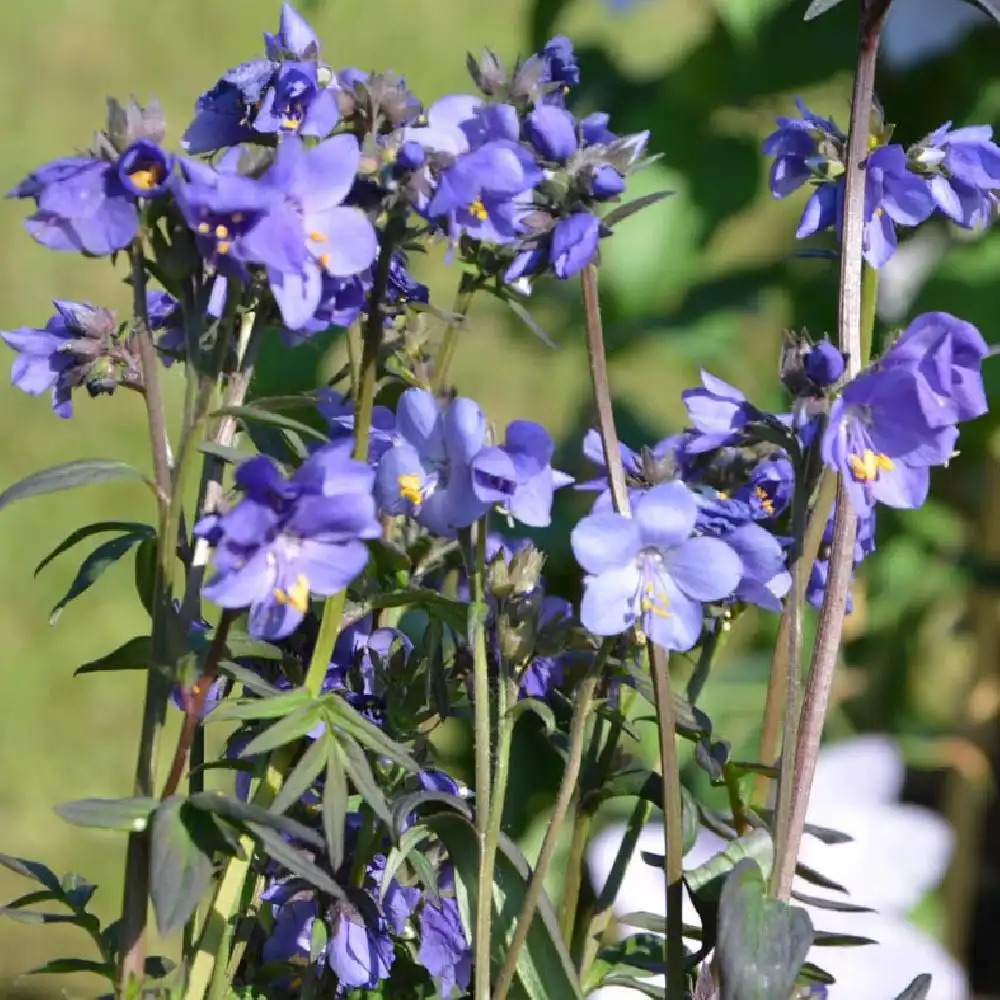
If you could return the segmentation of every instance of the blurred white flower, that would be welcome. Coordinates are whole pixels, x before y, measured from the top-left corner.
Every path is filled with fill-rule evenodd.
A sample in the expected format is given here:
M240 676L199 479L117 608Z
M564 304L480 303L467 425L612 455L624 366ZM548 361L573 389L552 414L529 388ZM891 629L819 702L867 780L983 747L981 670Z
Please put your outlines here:
M842 948L812 948L808 959L831 973L838 981L829 990L830 1000L893 1000L918 973L931 973L933 980L928 1000L964 1000L969 995L963 970L934 938L909 923L905 915L942 879L953 847L953 834L943 819L931 810L898 802L905 768L896 742L882 736L863 736L823 748L820 756L808 811L808 822L840 831L854 838L850 843L826 845L809 835L805 836L799 860L846 887L851 902L873 908L873 913L843 913L807 906L815 928L873 938L879 945ZM618 917L638 910L664 915L664 880L662 872L643 863L638 851L662 852L662 826L651 825L642 830L637 851L629 865L613 910ZM590 845L587 858L592 880L597 888L604 885L622 839L625 827L616 824L603 830ZM704 830L685 859L685 869L693 869L723 849L723 841ZM590 995L596 1000L640 1000L639 991L609 986ZM822 891L798 879L795 888L811 896L823 895ZM689 900L685 900L685 923L699 922Z

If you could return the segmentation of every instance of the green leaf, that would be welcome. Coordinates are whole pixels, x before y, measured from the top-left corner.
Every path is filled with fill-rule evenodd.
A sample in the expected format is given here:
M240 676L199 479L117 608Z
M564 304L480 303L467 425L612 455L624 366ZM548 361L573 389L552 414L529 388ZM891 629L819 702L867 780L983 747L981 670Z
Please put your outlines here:
M241 683L246 690L251 691L263 698L272 698L282 694L281 690L271 685L265 681L254 671L237 663L227 660L222 660L219 664L219 670Z
M125 534L139 534L145 537L155 537L156 532L154 528L144 523L131 521L99 521L82 527L73 532L40 561L33 572L36 577L48 565L57 557L87 538L95 534L114 532Z
M74 672L74 676L93 673L111 671L146 669L149 663L151 652L151 638L147 636L136 636L106 655L96 660L90 661L82 665Z
M836 932L831 932L815 930L813 940L813 945L819 947L854 947L879 944L876 940L867 937Z
M80 826L130 832L140 832L146 829L152 814L157 807L156 799L149 797L130 797L132 798L112 799L89 798L73 801L55 806L55 812L68 822Z
M363 800L386 825L391 827L392 815L384 794L378 784L363 749L355 740L345 733L341 733L337 736L343 767Z
M838 5L843 0L812 0L804 15L804 20L808 21L820 16Z
M932 982L932 978L930 974L923 973L917 976L894 1000L925 1000L929 993Z
M150 869L151 895L158 928L161 934L169 934L183 925L195 910L208 889L212 879L214 853L221 838L210 816L190 806L182 797L174 796L160 804L153 819Z
M727 878L720 897L718 936L715 959L719 975L721 1000L786 1000L791 994L797 977L813 940L812 924L805 910L766 896L763 873L757 863L749 857L739 861Z
M255 423L288 431L320 441L326 442L330 439L326 433L313 427L308 424L277 412L273 412L256 405L224 407L211 414L210 418L218 418L226 416L234 417L244 423L248 422Z
M331 868L336 871L343 863L345 851L345 829L348 810L348 787L340 747L331 739L330 752L326 765L326 777L322 805L323 828L329 856Z
M511 708L506 713L508 719L512 725L523 715L530 712L538 717L545 727L546 735L551 735L556 729L556 721L554 713L550 706L539 699L533 698L522 698Z
M125 463L113 460L97 459L84 459L56 466L24 478L0 493L0 510L18 501L31 497L78 487L123 479L138 479L146 483L155 493L155 488L147 476Z
M296 849L275 830L269 827L254 823L247 823L249 829L270 858L319 889L339 899L343 899L345 895L343 888L304 854Z
M399 837L397 845L392 847L387 854L380 885L380 897L384 897L398 869L405 861L409 861L421 876L424 887L436 903L440 898L437 888L437 877L433 867L423 847L425 843L433 834L423 824L414 824Z
M527 308L518 300L515 294L508 292L496 296L506 303L517 318L540 340L549 348L555 348L556 344Z
M446 598L432 590L421 588L413 588L376 597L369 604L373 610L395 607L411 607L423 609L432 617L438 619L459 634L466 634L468 619L467 605L463 602Z
M330 747L330 737L325 733L318 739L313 741L296 765L288 775L271 805L271 811L282 815L309 790L325 766Z
M792 890L791 897L796 901L815 908L839 912L856 913L866 913L874 912L871 908L844 901L814 896Z
M675 192L667 190L659 190L647 194L617 207L604 216L602 220L606 226L612 227L625 220L637 212L661 201Z
M26 975L53 974L73 974L83 972L90 972L113 981L115 976L115 967L111 964L90 960L70 958L62 958L53 960L27 970Z
M266 728L249 742L240 753L240 757L249 757L263 754L295 742L303 737L314 728L321 719L323 709L319 704L308 704L286 716Z
M63 894L61 882L54 872L42 863L0 853L0 865L15 873L39 883L61 898Z
M284 655L278 647L268 642L253 637L242 631L230 629L226 639L226 645L230 658L248 658L261 659L280 662Z
M543 895L529 929L525 945L518 958L517 971L521 984L531 1000L579 1000L581 993L572 961L563 942L555 915L547 898ZM497 971L511 939L525 893L530 869L515 845L502 836L496 860L493 892L500 901L499 912L494 911L490 949L491 961ZM423 822L442 842L454 863L460 908L468 934L477 891L478 845L475 829L470 821L454 813L442 812L426 818Z
M158 566L158 538L154 536L142 539L136 550L134 561L134 584L141 603L149 616L153 618L155 583Z
M331 695L324 699L324 714L327 722L332 730L339 730L353 737L357 742L381 756L387 757L400 765L410 772L416 774L420 772L420 768L404 746L392 740L378 727L365 718L342 698L336 695Z
M188 802L193 807L223 818L249 827L253 825L272 828L280 834L286 834L305 843L318 848L323 846L323 840L313 829L291 818L224 794L214 792L200 792L190 796Z
M268 698L250 698L240 699L220 705L212 714L214 718L244 721L274 719L284 717L310 704L313 700L308 691L303 688L296 688Z
M685 872L685 881L691 893L706 899L718 898L723 886L723 881L738 863L748 859L753 861L762 872L770 872L773 861L773 843L767 829L754 829L743 836L729 842L724 850L693 870Z
M206 441L199 444L198 451L232 465L237 466L255 457L257 452L224 445L211 441Z
M90 589L109 567L113 565L148 535L137 533L130 533L121 535L102 544L87 556L81 565L67 592L56 604L50 613L49 624L54 625L65 607Z
M664 970L664 950L663 939L657 934L645 932L629 936L612 946L602 948L598 955L598 959L617 969L632 969L648 975L662 974Z

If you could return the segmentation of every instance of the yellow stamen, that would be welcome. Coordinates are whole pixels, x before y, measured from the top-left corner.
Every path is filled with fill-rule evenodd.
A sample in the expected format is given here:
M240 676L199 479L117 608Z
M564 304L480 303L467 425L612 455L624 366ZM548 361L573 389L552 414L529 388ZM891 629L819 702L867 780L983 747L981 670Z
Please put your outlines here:
M211 230L209 223L205 222L201 222L198 226L198 231L200 234L207 235Z
M883 453L877 453L870 449L866 449L862 456L850 455L848 462L853 476L857 482L872 482L877 480L879 471L891 472L894 468L894 461Z
M149 168L137 169L128 176L135 186L143 190L150 190L156 186L162 178L162 170L157 166Z
M488 213L481 197L477 197L468 207L468 211L472 216L480 221L486 221L488 217Z
M329 238L322 232L314 230L309 232L308 235L309 239L318 243L329 243Z
M228 227L221 223L216 226L214 231L217 239L224 240L230 236Z
M231 247L230 243L226 241L221 241L217 243L216 248L217 252L224 255L228 253Z
M301 126L301 120L295 118L287 117L282 120L282 127L285 129L295 131Z
M657 592L653 584L649 582L644 589L644 594L640 600L640 609L642 613L650 613L665 620L673 616L667 609L670 603L669 598L665 591Z
M868 147L869 151L872 151L879 147L880 143L880 137L876 135L870 135L868 139Z
M760 502L763 509L768 516L773 516L775 512L774 504L765 491L760 485L755 488L755 495Z
M305 575L300 574L293 585L286 592L280 588L274 588L274 597L280 604L287 604L303 615L308 609L310 591L309 580Z
M398 484L400 489L400 493L403 498L413 503L418 505L422 502L423 498L420 487L420 480L418 476L410 474L398 476Z
M331 262L331 258L329 253L323 253L318 258L318 262L320 266L324 269L329 269Z

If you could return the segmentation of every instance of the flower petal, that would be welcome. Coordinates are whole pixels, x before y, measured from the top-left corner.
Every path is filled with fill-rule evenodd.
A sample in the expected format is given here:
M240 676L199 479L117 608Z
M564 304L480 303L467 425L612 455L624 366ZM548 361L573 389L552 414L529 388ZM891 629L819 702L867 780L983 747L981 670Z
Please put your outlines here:
M587 578L581 605L581 623L596 635L607 636L618 635L635 623L637 611L637 596L640 583L639 570L633 562Z
M661 549L675 548L691 536L697 515L697 501L689 488L679 481L669 481L659 484L640 496L633 513L643 544Z
M634 562L641 546L639 528L633 520L622 515L608 512L592 514L582 519L574 528L571 535L571 545L577 562L588 574L599 574Z
M667 570L679 589L691 597L701 601L719 600L728 596L735 590L743 573L741 560L734 550L722 540L706 537L694 537L664 555L664 563Z

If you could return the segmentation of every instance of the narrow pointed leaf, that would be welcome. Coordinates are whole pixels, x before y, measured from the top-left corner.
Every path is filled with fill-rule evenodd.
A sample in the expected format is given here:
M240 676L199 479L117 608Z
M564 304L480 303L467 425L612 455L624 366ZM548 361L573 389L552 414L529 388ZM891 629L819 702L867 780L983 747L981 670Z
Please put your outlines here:
M190 796L188 802L192 807L203 810L219 817L250 827L267 827L317 848L323 847L323 840L313 829L291 818L218 792L201 792Z
M151 652L151 638L147 636L136 636L103 657L83 664L74 672L74 676L100 672L144 669L148 668Z
M501 297L513 312L532 333L548 347L555 348L556 344L545 330L537 321L529 310L512 294L506 294Z
M226 645L230 658L249 658L281 661L284 654L278 647L263 640L254 638L245 632L230 629L226 639Z
M90 960L70 958L62 959L55 959L27 970L26 975L39 975L72 974L84 972L89 972L114 981L115 970L112 964Z
M249 757L263 754L297 741L311 731L321 719L322 709L318 704L308 704L289 715L285 716L265 729L251 740L240 753L240 757Z
M894 1000L925 1000L929 993L932 983L932 978L930 974L924 973L917 976Z
M809 895L793 890L790 895L796 901L815 908L839 912L854 913L866 913L875 912L871 908L844 901Z
M344 899L344 890L325 872L310 859L290 844L275 829L255 823L248 823L251 832L260 843L271 860L275 861L322 891L340 899Z
M808 21L820 16L838 5L843 0L812 0L804 15L804 20Z
M284 717L311 703L313 699L305 688L297 688L269 698L252 698L241 699L221 705L212 715L217 718L244 721L272 719Z
M402 836L406 822L414 817L412 816L419 807L429 802L435 802L446 806L466 819L471 821L473 817L472 811L464 800L451 793L434 789L422 789L401 796L394 801L392 809L393 822L391 827L397 840Z
M128 521L101 521L86 525L73 532L40 561L34 571L35 577L57 557L87 538L95 534L114 532L124 534L137 534L143 537L154 537L157 531L151 526L140 522Z
M357 742L381 756L387 757L405 768L412 773L419 773L420 768L404 746L392 740L383 731L361 715L341 697L334 695L324 699L324 715L329 726L334 730L339 730L353 737Z
M879 944L876 940L863 936L815 930L813 940L813 945L819 947L854 947Z
M602 221L605 225L610 227L618 224L637 212L658 202L675 193L666 189L648 194L615 208L603 217Z
M539 699L533 698L521 698L507 713L507 717L513 725L522 715L529 712L537 716L543 723L547 735L551 735L556 729L556 721L554 713L550 706Z
M145 830L157 805L156 800L150 797L132 797L119 799L108 799L92 798L77 800L55 806L55 812L73 825L131 832L140 832Z
M55 624L64 608L71 602L81 596L94 585L104 572L127 554L130 550L147 536L139 533L130 533L121 535L102 544L87 556L81 565L67 592L56 604L50 613L49 624Z
M329 753L326 764L326 779L322 807L323 829L329 855L331 868L336 870L343 864L345 853L345 831L349 802L348 788L342 752L338 743L331 738L329 744Z
M355 788L365 802L383 822L391 827L392 815L384 794L378 784L363 750L355 740L342 732L337 738L342 754L343 765Z
M18 501L31 497L83 486L124 479L140 479L153 489L153 484L145 475L125 463L113 460L99 459L86 459L71 462L36 473L21 480L0 493L0 510Z
M0 865L15 873L41 884L61 898L63 894L61 882L54 872L42 863L0 853Z
M235 662L227 660L221 660L218 666L220 671L242 684L245 690L250 691L264 699L268 699L281 695L281 691L264 680L254 671Z
M329 750L329 738L325 733L321 738L313 741L301 758L286 778L280 790L271 805L271 810L276 813L283 814L307 792L311 789L317 778L324 768Z
M273 427L324 442L328 441L328 435L324 432L305 423L277 412L273 412L255 405L244 405L246 406L223 407L210 416L216 418L227 416L233 417L244 423L248 422Z

